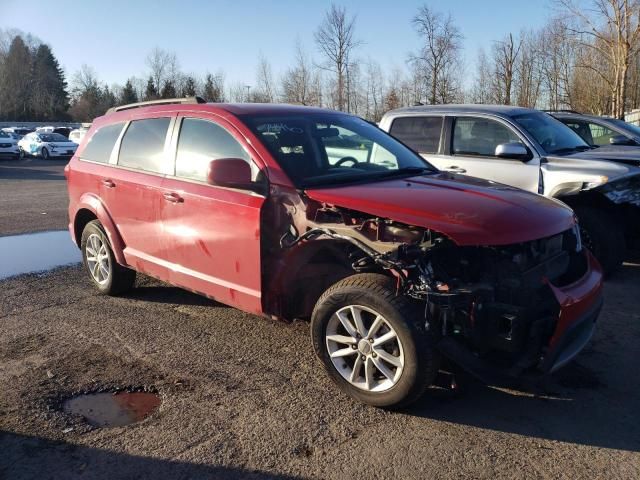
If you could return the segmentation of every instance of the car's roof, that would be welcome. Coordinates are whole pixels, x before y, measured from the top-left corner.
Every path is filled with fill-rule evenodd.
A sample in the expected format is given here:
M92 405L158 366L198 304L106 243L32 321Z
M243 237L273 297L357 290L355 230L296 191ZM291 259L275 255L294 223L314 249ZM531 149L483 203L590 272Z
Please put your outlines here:
M405 114L434 113L489 113L507 116L511 116L526 113L537 112L537 110L522 107L502 105L478 104L446 104L442 105L424 105L402 108L390 111L385 115L391 115L395 116Z
M169 103L171 104L143 105L106 114L105 116L118 115L124 113L128 113L143 114L147 112L151 113L168 110L173 111L181 110L217 112L224 111L236 115L272 115L295 114L330 113L346 114L347 113L322 108L299 105L283 104L257 103L205 103L191 104Z
M616 120L612 117L606 116L602 116L587 114L583 114L576 112L550 112L551 115L558 118L575 118L579 119L581 118L586 119L590 119L602 121L609 121Z

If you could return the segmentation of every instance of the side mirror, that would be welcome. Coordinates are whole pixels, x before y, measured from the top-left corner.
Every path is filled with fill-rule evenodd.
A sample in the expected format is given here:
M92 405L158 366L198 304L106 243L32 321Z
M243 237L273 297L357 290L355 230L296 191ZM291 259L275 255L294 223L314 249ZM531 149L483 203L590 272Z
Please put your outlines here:
M508 159L528 160L532 157L529 151L521 142L513 142L511 143L506 143L500 144L496 147L495 152L496 157Z
M237 188L251 189L251 167L247 161L239 158L221 158L223 159L212 160L209 164L207 175L207 182L212 185Z
M635 141L623 135L615 135L611 137L610 137L609 141L610 145L627 146L636 145Z

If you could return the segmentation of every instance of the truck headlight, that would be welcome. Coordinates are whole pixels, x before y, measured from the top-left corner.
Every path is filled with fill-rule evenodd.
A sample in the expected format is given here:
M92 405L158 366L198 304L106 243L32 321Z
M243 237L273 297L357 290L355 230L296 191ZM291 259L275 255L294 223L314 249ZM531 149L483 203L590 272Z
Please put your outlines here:
M608 177L606 176L600 176L595 178L594 179L594 180L589 182L585 182L584 181L582 190L588 190L599 186L604 184L608 182Z

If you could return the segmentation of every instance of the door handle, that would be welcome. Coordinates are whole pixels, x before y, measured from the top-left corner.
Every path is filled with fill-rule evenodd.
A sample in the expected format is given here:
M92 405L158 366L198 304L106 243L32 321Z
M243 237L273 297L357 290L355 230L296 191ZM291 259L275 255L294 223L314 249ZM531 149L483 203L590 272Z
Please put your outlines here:
M108 188L113 188L116 186L114 182L110 179L103 179L102 182L103 185Z
M179 195L176 193L173 192L169 193L164 193L163 196L166 201L173 203L180 203L184 202L184 199Z
M453 165L445 169L447 171L455 173L462 173L460 174L466 173L466 169Z

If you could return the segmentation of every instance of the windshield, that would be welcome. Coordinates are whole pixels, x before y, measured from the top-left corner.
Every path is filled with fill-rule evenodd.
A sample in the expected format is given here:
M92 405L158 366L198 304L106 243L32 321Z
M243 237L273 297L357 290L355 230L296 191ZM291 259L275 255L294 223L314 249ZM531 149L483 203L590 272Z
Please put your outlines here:
M545 113L539 112L534 112L518 115L512 117L520 126L534 138L547 153L555 154L570 153L578 151L586 150L591 148L581 137L570 128L556 119Z
M3 131L0 131L0 137L4 138L8 138L12 136L8 133Z
M376 127L357 117L343 114L308 114L269 116L246 115L242 118L261 140L298 188L335 185L352 182L367 182L397 176L408 176L438 171L418 155Z
M60 134L54 133L51 133L47 134L39 134L41 141L46 142L68 142L67 138Z
M636 125L617 119L610 119L609 121L615 125L623 129L624 129L628 132L639 137L640 137L640 127Z

